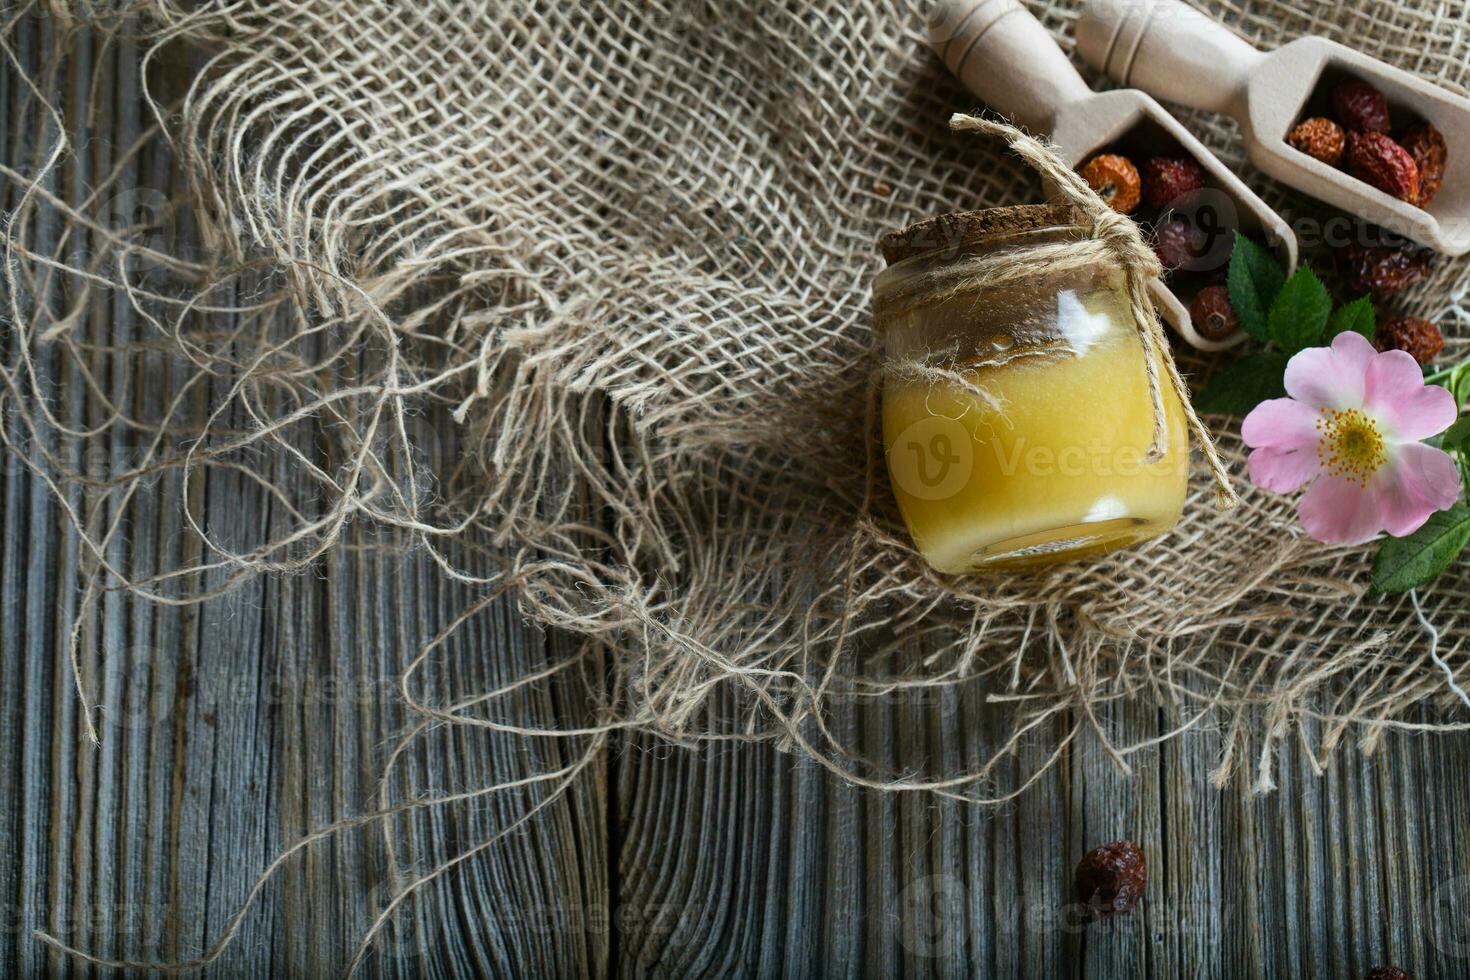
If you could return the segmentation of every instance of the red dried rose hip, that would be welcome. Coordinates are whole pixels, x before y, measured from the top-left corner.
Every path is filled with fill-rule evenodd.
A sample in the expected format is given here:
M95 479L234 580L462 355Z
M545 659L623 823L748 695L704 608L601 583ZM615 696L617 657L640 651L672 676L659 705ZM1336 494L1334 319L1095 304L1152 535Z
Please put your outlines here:
M1191 321L1197 333L1206 340L1221 341L1233 335L1239 327L1239 322L1230 300L1228 287L1216 285L1202 289L1190 306Z
M1445 342L1442 332L1434 323L1420 318L1408 317L1394 317L1378 325L1374 337L1376 345L1380 351L1397 350L1409 353L1420 365L1427 366L1442 352Z
M1348 130L1363 133L1388 133L1391 128L1391 118L1388 103L1383 93L1367 83L1356 81L1349 81L1338 85L1332 92L1332 103L1334 114L1339 122Z
M1419 170L1420 182L1417 198L1412 202L1422 209L1429 205L1441 189L1447 165L1448 149L1442 133L1430 124L1424 124L1411 128L1403 136L1399 143L1414 160Z
M1288 143L1296 149L1330 166L1336 167L1342 159L1346 146L1346 136L1341 127L1331 120L1319 117L1306 120L1294 128L1288 136Z
M1125 840L1101 846L1089 852L1078 865L1075 874L1076 893L1079 900L1086 903L1095 916L1104 917L1124 913L1132 909L1142 898L1146 884L1146 863L1141 849L1133 842Z
M1189 195L1203 188L1205 181L1205 171L1194 159L1155 157L1146 162L1143 178L1143 200L1149 207L1161 210L1174 205Z
M1420 179L1418 167L1411 155L1391 138L1381 133L1353 133L1348 136L1347 160L1348 170L1353 176L1398 199L1412 202L1418 199Z
M1208 245L1208 235L1185 218L1173 216L1156 230L1154 248L1165 271L1175 271L1191 265L1202 257Z
M1431 269L1432 252L1414 245L1392 246L1370 246L1351 244L1340 250L1337 256L1338 273L1350 295L1359 296L1368 293L1380 299L1393 295L1423 280Z
M1365 980L1413 980L1410 974L1400 968L1388 966L1374 968L1366 975Z
M1115 211L1122 214L1130 214L1139 206L1141 191L1141 180L1138 170L1132 162L1125 157L1113 154L1104 154L1093 158L1079 170L1079 176Z

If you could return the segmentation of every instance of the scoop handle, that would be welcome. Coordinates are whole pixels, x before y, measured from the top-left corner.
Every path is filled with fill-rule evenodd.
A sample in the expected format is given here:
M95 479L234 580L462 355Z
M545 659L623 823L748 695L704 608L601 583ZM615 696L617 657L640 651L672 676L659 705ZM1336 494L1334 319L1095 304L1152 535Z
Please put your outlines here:
M1046 28L1016 0L939 0L931 9L929 21L929 45L959 79L990 107L1012 118L1019 125L1039 134L1049 134L1061 107L1090 97L1094 94Z
M1159 98L1202 109L1240 116L1250 73L1265 56L1228 29L1178 0L1088 0L1076 26L1078 48L1085 60L1123 86L1141 89Z

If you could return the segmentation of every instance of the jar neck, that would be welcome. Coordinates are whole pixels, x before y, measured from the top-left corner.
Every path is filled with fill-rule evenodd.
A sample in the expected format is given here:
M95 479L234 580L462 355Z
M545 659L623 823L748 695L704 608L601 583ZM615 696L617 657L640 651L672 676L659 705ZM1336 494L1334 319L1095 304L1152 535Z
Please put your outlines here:
M968 289L980 291L1002 284L1013 287L1030 285L1043 290L1054 282L1069 279L1080 283L1094 279L1108 268L1107 264L1074 264L1059 275L1056 265L1055 247L1089 240L1081 226L1068 225L987 234L949 246L920 253L894 264L880 274L874 286L875 309L880 313L895 307L921 304Z

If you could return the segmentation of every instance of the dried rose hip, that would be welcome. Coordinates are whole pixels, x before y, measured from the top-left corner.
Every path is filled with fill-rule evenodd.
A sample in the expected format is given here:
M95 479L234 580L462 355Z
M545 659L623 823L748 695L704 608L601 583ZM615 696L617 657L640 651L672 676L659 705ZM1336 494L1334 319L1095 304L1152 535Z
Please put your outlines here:
M1448 149L1443 136L1433 125L1425 124L1411 128L1403 136L1399 143L1414 160L1419 170L1420 182L1417 198L1412 202L1422 208L1426 207L1440 191L1447 165Z
M1155 157L1146 162L1143 180L1143 198L1148 207L1163 210L1202 188L1205 181L1205 171L1194 159Z
M1418 167L1411 155L1391 138L1381 133L1352 134L1348 135L1347 158L1348 170L1355 177L1388 194L1401 200L1412 202L1418 199L1420 178Z
M1078 865L1075 874L1077 898L1088 904L1094 915L1105 917L1129 911L1141 900L1146 884L1146 869L1144 856L1137 844L1125 840L1101 846L1090 851Z
M1409 973L1396 967L1376 967L1366 975L1365 980L1414 980Z
M1353 244L1339 250L1337 257L1338 273L1349 293L1354 296L1369 293L1380 299L1393 295L1423 280L1431 269L1432 253L1413 244L1373 246Z
M1136 167L1127 157L1111 154L1104 154L1094 158L1081 168L1078 175L1115 211L1122 214L1129 214L1136 209L1140 201L1141 179Z
M1439 328L1431 322L1423 319L1410 317L1396 317L1379 324L1375 332L1375 343L1380 351L1397 350L1409 353L1421 365L1430 365L1444 348L1444 338Z
M1239 322L1230 300L1228 287L1217 285L1202 289L1190 306L1191 320L1196 331L1206 340L1221 341L1233 335L1239 327Z
M1391 128L1391 118L1387 101L1383 93L1372 86L1358 81L1349 81L1338 85L1332 93L1332 106L1336 118L1346 129L1362 133L1388 133Z
M1190 265L1202 257L1208 245L1208 238L1205 232L1186 219L1174 216L1157 228L1154 248L1166 271L1175 271Z
M1330 119L1319 117L1306 120L1293 129L1288 136L1288 143L1296 149L1322 162L1335 167L1341 162L1346 146L1346 137L1343 129Z

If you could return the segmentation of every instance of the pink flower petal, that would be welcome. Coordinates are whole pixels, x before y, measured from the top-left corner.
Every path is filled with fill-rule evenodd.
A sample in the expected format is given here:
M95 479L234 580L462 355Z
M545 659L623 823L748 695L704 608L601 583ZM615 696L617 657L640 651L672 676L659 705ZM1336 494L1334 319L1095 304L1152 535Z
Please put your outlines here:
M1369 414L1385 423L1391 430L1387 435L1395 441L1416 442L1442 432L1454 422L1459 412L1454 396L1444 387L1424 384L1422 369L1412 356L1402 351L1388 351L1375 356L1368 364L1365 373L1364 407Z
M1338 409L1361 406L1364 393L1364 373L1369 362L1377 353L1368 340L1356 332L1345 331L1336 337L1329 348L1309 348L1298 353L1288 363L1284 378L1285 386L1289 395L1315 409Z
M1397 537L1403 537L1419 529L1433 513L1449 508L1458 498L1461 484L1458 470L1452 458L1446 452L1418 443L1399 446L1394 459L1374 476L1371 486L1383 524L1388 532Z
M1262 402L1248 414L1242 425L1242 436L1247 446L1254 448L1315 449L1320 439L1317 423L1321 413L1305 404L1286 397Z
M1299 515L1304 528L1314 538L1322 542L1354 545L1370 541L1384 529L1377 500L1372 492L1356 483L1336 476L1322 476L1305 494L1299 504Z
M1295 492L1321 472L1320 460L1315 447L1305 449L1286 449L1274 447L1261 448L1252 452L1248 459L1249 476L1254 485L1273 492L1285 494Z

